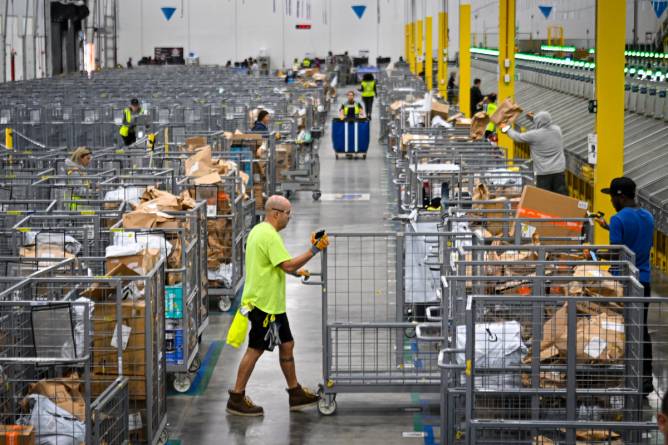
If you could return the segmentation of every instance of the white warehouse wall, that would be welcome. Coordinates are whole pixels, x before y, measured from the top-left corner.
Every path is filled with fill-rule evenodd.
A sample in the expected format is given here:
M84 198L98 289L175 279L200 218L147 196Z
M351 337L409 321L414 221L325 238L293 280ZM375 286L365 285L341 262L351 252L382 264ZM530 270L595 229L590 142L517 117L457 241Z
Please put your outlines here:
M547 40L547 26L563 26L565 39L579 46L593 46L595 41L595 0L516 0L516 12L517 38L523 40L533 39L538 40ZM481 45L486 34L487 47L498 47L498 0L472 0L472 33L477 44ZM646 41L646 33L654 35L659 28L660 23L665 19L668 13L664 12L661 18L657 18L650 0L638 0L638 43L652 43ZM633 40L633 10L634 0L626 0L626 10L619 12L625 14L626 20L626 42L630 44ZM547 20L540 10L538 5L554 7Z
M261 48L267 49L273 67L282 66L284 60L289 65L295 56L301 59L307 52L323 57L330 49L336 53L346 51L355 56L360 49L367 49L374 60L377 55L390 56L394 60L403 53L404 45L403 29L404 17L403 0L140 0L119 0L118 34L119 38L119 63L124 63L131 56L136 63L142 56L153 56L154 47L183 47L186 53L195 52L203 64L222 64L229 60L241 60L249 56L258 57ZM351 9L352 5L366 5L366 11L360 20ZM175 7L176 11L169 21L164 16L160 7ZM310 30L295 30L297 23L312 25ZM377 16L380 9L380 24ZM306 14L310 8L310 19ZM299 5L299 18L296 12Z
M11 80L11 54L14 53L15 80L24 80L36 77L44 77L47 72L45 53L44 20L44 2L31 0L15 0L7 3L7 34L5 48L5 61L4 65L6 80ZM4 22L5 2L0 2L2 6L0 10L0 30ZM34 14L38 17L37 22L32 21ZM26 14L28 18L26 30ZM25 35L25 45L22 39ZM24 71L24 60L25 62L25 74Z

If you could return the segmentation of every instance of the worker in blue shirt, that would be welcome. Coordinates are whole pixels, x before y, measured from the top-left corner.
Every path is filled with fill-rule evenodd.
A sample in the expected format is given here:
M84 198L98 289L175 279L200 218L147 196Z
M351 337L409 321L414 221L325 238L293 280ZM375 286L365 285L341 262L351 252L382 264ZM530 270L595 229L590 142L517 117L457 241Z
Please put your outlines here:
M269 130L270 115L268 111L264 110L260 110L258 114L257 119L254 124L251 130L253 132L268 132Z
M611 217L609 225L602 217L596 219L599 225L610 232L610 245L626 245L635 255L635 264L639 272L639 281L644 286L644 297L651 297L650 277L651 279L650 252L653 245L654 221L652 214L648 211L639 207L635 200L636 186L634 181L626 177L620 177L612 180L609 188L605 188L600 191L610 195L613 207L618 212ZM652 346L647 324L648 304L645 304L644 310L643 367L643 394L648 395L653 391L652 372Z

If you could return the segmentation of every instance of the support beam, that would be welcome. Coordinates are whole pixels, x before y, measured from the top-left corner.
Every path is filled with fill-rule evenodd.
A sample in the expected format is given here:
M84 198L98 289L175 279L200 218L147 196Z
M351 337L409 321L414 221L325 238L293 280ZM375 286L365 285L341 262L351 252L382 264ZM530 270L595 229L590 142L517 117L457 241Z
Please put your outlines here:
M410 71L414 74L417 74L416 67L416 63L415 40L415 22L410 22L409 25L409 58L408 62L410 67Z
M417 74L419 75L423 73L424 65L423 63L424 59L424 50L423 43L424 39L423 30L423 20L417 20L416 23L417 30L416 35L416 54L417 62L416 60Z
M425 80L426 86L428 91L431 92L433 88L433 20L432 17L428 16L425 20Z
M460 46L459 59L459 109L465 116L469 117L470 109L471 67L470 55L471 23L471 5L462 3L459 12L459 25L460 31L459 42Z
M441 96L446 98L447 92L447 61L446 50L448 42L447 41L447 12L439 12L438 35L439 33L438 44L438 89Z
M404 60L408 63L409 63L410 59L410 26L407 22L404 26L405 40Z
M596 130L598 146L597 161L594 171L594 194L593 210L604 212L607 220L615 213L608 195L600 193L601 189L609 186L611 179L622 176L624 172L624 99L625 30L626 24L624 14L619 13L625 6L625 0L596 0L596 43L595 92L597 104ZM602 229L596 226L595 243L609 243L609 234Z
M515 45L516 13L515 6L516 0L499 0L499 40L498 71L499 75L498 84L498 100L502 101L509 97L514 99L515 91L514 79L515 75ZM507 157L512 160L515 156L514 142L506 135L499 132L499 146L506 149Z

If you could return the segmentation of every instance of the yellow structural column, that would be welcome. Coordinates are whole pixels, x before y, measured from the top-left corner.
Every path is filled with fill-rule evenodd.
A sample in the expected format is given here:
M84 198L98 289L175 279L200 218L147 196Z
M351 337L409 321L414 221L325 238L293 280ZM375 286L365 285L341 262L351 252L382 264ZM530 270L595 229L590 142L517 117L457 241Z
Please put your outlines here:
M405 36L405 43L404 60L408 62L409 61L410 47L410 42L409 38L410 34L410 28L408 23L406 23L404 27Z
M415 73L416 68L415 61L415 22L409 22L409 58L408 62L412 73Z
M460 43L459 66L459 109L465 116L470 117L470 98L471 76L470 42L471 36L471 4L460 4L459 17L459 22L460 32L459 39Z
M10 150L13 150L14 146L14 144L13 129L8 127L6 128L5 129L5 147Z
M515 90L514 86L515 68L515 20L516 16L515 5L515 0L499 0L499 51L498 60L499 66L498 70L499 74L498 83L498 100L501 101L509 97L514 99ZM514 142L506 135L499 132L499 146L505 148L508 158L512 159L515 157Z
M417 74L422 74L424 65L423 64L424 57L423 44L424 37L423 34L423 20L417 20L416 25L417 29L416 30L416 52L417 62L416 60Z
M594 194L593 210L605 212L606 221L615 213L608 195L600 193L601 188L608 187L613 178L623 176L624 170L624 74L625 58L624 54L625 44L625 15L619 13L625 6L625 0L596 0L596 54L595 79L597 108L596 121L597 147L597 162L594 169ZM597 226L595 234L595 242L605 244L609 243L609 234Z
M445 54L445 50L447 47L447 12L439 12L438 29L438 76L437 74L438 91L443 98L447 95L447 59Z
M432 91L433 87L433 21L431 16L427 16L425 20L425 80L426 86L428 91Z

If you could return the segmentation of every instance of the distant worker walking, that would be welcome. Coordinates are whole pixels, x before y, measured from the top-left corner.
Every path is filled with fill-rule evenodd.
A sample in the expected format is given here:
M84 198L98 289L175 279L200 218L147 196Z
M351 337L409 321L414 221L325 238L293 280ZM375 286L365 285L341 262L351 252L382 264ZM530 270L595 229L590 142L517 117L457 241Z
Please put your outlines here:
M373 75L370 73L366 73L363 77L359 91L361 92L362 99L364 103L366 114L370 121L371 119L374 99L377 93L376 86L376 82Z
M123 114L123 120L119 132L126 147L135 143L137 139L136 131L137 119L142 110L138 99L134 98L130 102L130 106L124 109Z

